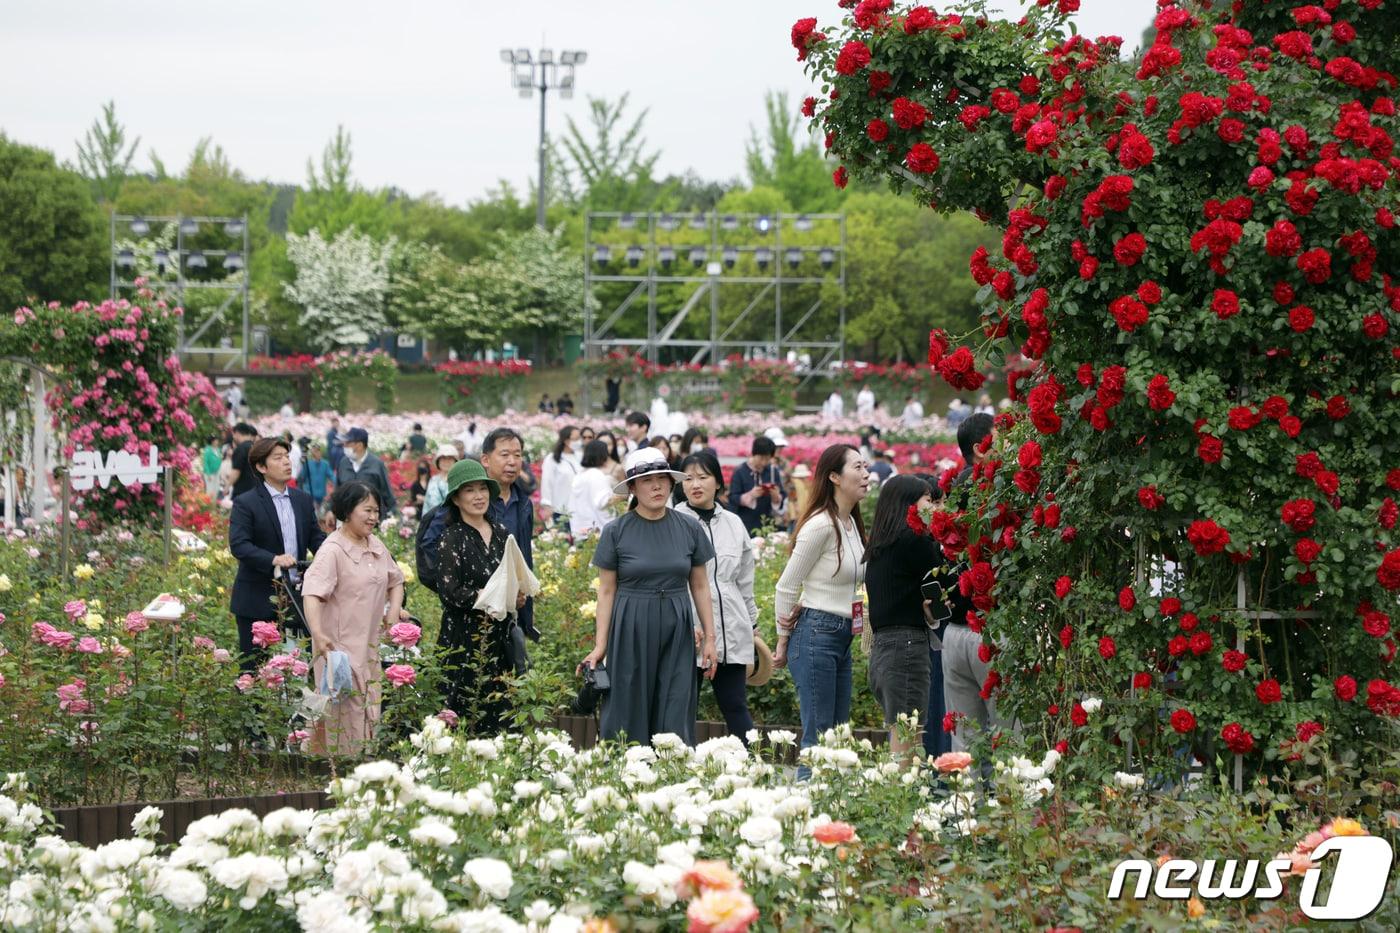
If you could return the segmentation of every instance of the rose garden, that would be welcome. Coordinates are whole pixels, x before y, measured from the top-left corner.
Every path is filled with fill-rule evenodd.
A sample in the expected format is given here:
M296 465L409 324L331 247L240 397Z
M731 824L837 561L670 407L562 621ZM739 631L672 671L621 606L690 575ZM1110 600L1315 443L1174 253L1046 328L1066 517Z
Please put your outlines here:
M255 629L259 663L244 670L229 602L235 571L227 505L205 490L199 447L231 421L224 396L177 351L185 312L152 284L113 301L27 301L0 320L6 470L45 432L61 464L82 450L157 457L161 478L62 486L66 509L15 520L0 540L0 928L22 930L508 930L1287 929L1312 925L1344 863L1331 838L1400 839L1400 505L1400 158L1394 152L1400 19L1394 0L1160 2L1141 50L1070 29L1080 0L1037 0L1005 20L972 3L951 11L878 0L844 0L792 25L790 49L819 92L802 102L835 187L884 184L923 210L976 216L986 235L957 272L975 283L975 326L966 332L928 326L927 359L837 372L837 393L872 386L887 406L917 394L993 392L1006 400L959 496L910 522L954 563L1003 727L974 733L968 754L895 756L858 646L850 720L801 751L799 694L787 669L746 694L756 727L746 742L727 734L713 694L702 689L696 745L662 734L647 746L599 741L597 720L573 713L577 664L593 644L600 583L592 534L575 538L537 516L532 567L540 583L528 671L508 677L509 724L500 735L477 734L443 705L451 663L437 643L443 608L415 574L416 510L382 514L377 534L403 574L410 622L386 627L378 656L386 671L380 725L361 755L304 753L310 644L274 624ZM518 430L536 477L565 422L622 434L622 415L597 411L605 380L624 380L640 400L668 397L730 469L767 427L782 429L788 466L812 467L829 444L860 445L873 424L899 472L931 471L946 493L966 465L947 419L817 413L798 366L768 359L662 364L626 352L580 360L569 377L590 388L595 410L536 415L529 363L450 359L428 369L438 404L404 407L406 373L386 353L345 346L253 359L247 388L263 433L323 436L331 414L366 430L400 500L415 480L409 437L419 424L432 452L473 424ZM768 527L754 542L758 634L776 645L775 588L789 557L789 535ZM1179 858L1205 867L1135 894L1138 872L1115 884L1120 864L1139 859L1149 874ZM1400 928L1392 865L1377 905L1349 916L1367 929ZM303 387L313 405L288 417L271 410ZM179 605L173 616L142 612L160 595ZM1281 861L1272 892L1261 865Z

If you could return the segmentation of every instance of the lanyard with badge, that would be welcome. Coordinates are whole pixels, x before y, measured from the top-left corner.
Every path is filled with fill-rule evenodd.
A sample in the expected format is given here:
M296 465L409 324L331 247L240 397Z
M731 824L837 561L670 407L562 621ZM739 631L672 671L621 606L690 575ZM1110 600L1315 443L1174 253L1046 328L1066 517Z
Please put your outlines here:
M844 522L841 526L842 541L847 545L845 550L852 560L852 605L851 609L852 635L860 635L864 629L864 599L860 591L859 569L860 563L856 556L855 550L850 542ZM859 541L858 534L855 540ZM854 519L850 520L854 525Z

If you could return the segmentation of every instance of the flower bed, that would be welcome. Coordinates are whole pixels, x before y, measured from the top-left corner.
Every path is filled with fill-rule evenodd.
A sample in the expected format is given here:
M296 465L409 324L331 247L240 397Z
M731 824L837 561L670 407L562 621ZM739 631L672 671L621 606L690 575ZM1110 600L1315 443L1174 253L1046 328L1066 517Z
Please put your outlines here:
M444 408L448 413L487 410L507 410L526 407L523 381L532 371L531 362L526 360L507 360L501 362L455 361L437 364L433 370L439 374L442 384Z
M278 357L253 357L249 362L249 369L257 372L310 373L313 404L321 405L335 411L343 410L348 402L350 378L368 377L374 383L376 400L380 412L387 412L394 407L398 365L388 352L376 349L371 351L340 350L313 357L307 354ZM255 381L249 383L249 408L271 410L279 406L283 398L289 397L294 393Z
M1005 750L993 758L954 754L906 769L839 728L802 755L814 778L797 786L777 759L794 737L776 732L747 749L735 738L715 739L690 750L673 736L658 736L654 747L574 749L560 732L473 739L431 717L403 749L405 761L365 763L329 785L333 807L317 812L284 808L262 815L235 809L194 821L175 848L155 844L164 815L153 807L133 817L135 837L91 850L42 833L44 817L15 775L0 789L0 841L13 853L0 866L0 900L8 925L18 929L90 929L99 917L146 917L152 928L571 931L644 927L698 931L961 928L992 923L997 929L1116 928L1147 925L1278 926L1290 920L1299 902L1299 875L1318 870L1309 853L1329 836L1366 834L1367 826L1334 813L1318 821L1296 810L1294 829L1282 831L1271 818L1197 791L1154 795L1129 773L1104 782L1077 775L1053 752L1033 761ZM1284 896L1275 900L1108 900L1103 896L1117 861L1220 857L1223 838L1231 856L1285 859ZM1393 897L1370 920L1379 928L1394 928L1400 912ZM977 763L986 765L986 781L973 777ZM1264 786L1261 799L1283 803Z

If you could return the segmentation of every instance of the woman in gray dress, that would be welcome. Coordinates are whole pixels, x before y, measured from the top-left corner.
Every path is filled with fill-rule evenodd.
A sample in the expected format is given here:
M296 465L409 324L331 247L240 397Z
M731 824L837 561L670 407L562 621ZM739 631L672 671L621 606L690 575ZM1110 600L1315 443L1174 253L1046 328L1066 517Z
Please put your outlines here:
M648 447L629 453L624 466L626 479L613 490L619 495L632 492L628 513L603 528L592 562L600 571L594 648L578 667L595 667L605 659L612 687L603 700L600 728L602 738L650 743L655 734L674 733L693 746L698 695L695 673L697 650L707 679L715 674L715 639L706 566L715 552L696 518L677 513L666 507L676 482L684 476L671 470L661 453ZM692 614L692 604L701 622L697 633Z

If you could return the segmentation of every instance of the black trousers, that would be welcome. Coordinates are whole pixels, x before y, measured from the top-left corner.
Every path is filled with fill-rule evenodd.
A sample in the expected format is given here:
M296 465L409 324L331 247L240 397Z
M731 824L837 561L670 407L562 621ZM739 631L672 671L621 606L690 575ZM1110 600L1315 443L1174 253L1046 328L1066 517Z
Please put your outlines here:
M266 653L265 649L255 646L253 642L252 628L254 621L266 621L252 617L239 615L235 617L238 631L239 649L239 665L243 672L256 674L258 666Z
M746 686L749 667L745 664L719 664L714 678L711 682L717 703L725 719L729 734L738 737L747 745L746 733L755 726L747 705ZM697 671L703 687L704 682L703 671Z

